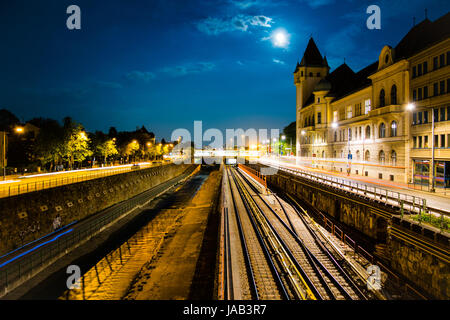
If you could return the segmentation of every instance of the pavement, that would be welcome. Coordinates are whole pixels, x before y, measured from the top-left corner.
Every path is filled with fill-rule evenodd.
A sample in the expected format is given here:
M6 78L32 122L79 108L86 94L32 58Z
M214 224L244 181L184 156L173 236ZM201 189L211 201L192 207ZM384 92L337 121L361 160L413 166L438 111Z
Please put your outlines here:
M126 165L113 166L64 171L45 173L33 173L20 176L16 175L6 176L4 181L0 181L0 198L41 190L63 185L94 179L111 175L133 171L138 167L128 164ZM151 162L138 163L140 169L148 168L153 166L164 165L164 162L159 162L155 164Z
M337 177L343 180L356 182L370 186L380 187L388 190L423 198L426 199L428 207L439 209L450 213L450 194L433 193L425 191L413 189L408 187L408 184L404 183L381 180L352 174L349 176L345 173L336 172L322 169L314 168L303 165L293 164L292 161L295 161L295 158L282 159L264 158L264 160L287 168L296 169L319 173L331 177Z

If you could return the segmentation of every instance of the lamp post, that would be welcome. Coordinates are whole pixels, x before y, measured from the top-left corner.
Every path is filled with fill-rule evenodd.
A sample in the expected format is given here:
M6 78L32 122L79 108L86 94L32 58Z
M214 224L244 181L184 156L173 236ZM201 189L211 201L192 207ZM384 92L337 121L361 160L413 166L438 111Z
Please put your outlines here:
M3 157L2 161L3 169L3 179L5 182L6 178L6 136L7 134L6 129L3 133ZM14 129L14 130L17 134L21 134L25 131L24 127L19 126Z
M432 174L431 183L431 187L430 192L435 192L435 138L434 134L435 120L435 109L436 108L432 107L432 155L431 168Z
M281 140L284 142L286 138L286 136L284 135L282 135ZM280 153L281 155L281 151L280 149ZM282 147L282 146L281 145L281 147Z
M408 125L411 120L410 116L408 116L408 123L406 127L408 132L408 142L407 147L410 148L411 133L411 129ZM407 110L410 114L415 108L415 105L412 103L408 103L406 107L406 112ZM414 166L412 166L411 175L412 179L411 179L414 184L414 188L415 187L414 170ZM410 164L411 166L411 163L408 158L408 168Z

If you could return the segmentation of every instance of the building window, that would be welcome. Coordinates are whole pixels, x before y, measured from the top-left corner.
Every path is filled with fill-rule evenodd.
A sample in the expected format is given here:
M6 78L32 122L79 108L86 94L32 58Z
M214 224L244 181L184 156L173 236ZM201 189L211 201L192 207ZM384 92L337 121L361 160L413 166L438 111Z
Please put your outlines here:
M317 75L317 77L320 77L320 72L318 72Z
M449 121L450 119L450 106L447 106L447 121Z
M413 93L413 101L417 101L417 92L414 88Z
M438 115L439 109L435 108L433 108L434 120L436 122L440 121L439 120Z
M303 71L301 71L301 75L303 78Z
M438 69L438 57L434 57L433 60L433 68L434 70Z
M413 138L413 148L417 148L417 138L415 135Z
M383 123L381 123L379 127L379 138L385 138L386 130L385 124Z
M419 136L418 139L418 148L422 148L422 136Z
M425 86L423 89L423 93L424 97L422 98L427 99L428 97L428 86Z
M436 134L434 137L434 147L437 148L438 148L439 138L438 134L437 136Z
M440 94L445 94L445 81L440 81Z
M423 74L426 74L428 72L427 68L428 70L427 62L426 60L423 64Z
M385 106L385 92L383 88L380 92L379 99L380 97L380 108Z
M439 121L445 121L445 107L441 107L440 110L440 116Z
M371 133L371 129L369 125L367 125L366 128L365 133L365 137L366 139L370 139Z
M418 88L418 99L419 101L422 100L422 88Z
M313 77L313 73L311 71L309 74L309 77Z
M396 137L397 135L397 123L396 121L392 121L391 124L391 137Z
M352 117L352 106L347 106L347 119L353 118Z
M424 136L424 148L428 148L428 136Z
M391 89L391 104L397 104L397 86L394 84Z
M439 58L440 62L440 66L441 68L445 66L445 58L444 54L441 54Z
M358 149L356 152L356 160L359 161L360 159L360 152Z
M441 148L445 148L445 135L443 134L441 134L440 137L441 142L440 147Z
M357 103L356 105L355 103L355 116L360 116L362 111L362 105L361 103Z
M428 123L428 111L424 111L423 114L423 121L424 125L426 123Z
M421 76L422 74L422 66L420 63L418 66L418 76Z
M379 153L379 163L381 164L385 164L385 154L383 150L382 149Z
M370 154L369 150L366 150L365 154L364 158L365 156L364 160L366 161L369 161L370 159Z
M418 119L417 123L420 124L422 124L422 112L418 112Z
M412 78L415 78L417 75L417 70L416 66L413 67Z
M365 114L368 114L371 110L371 101L372 100L368 99L366 100L365 101Z
M434 83L433 86L433 92L434 96L435 96L439 95L438 88L438 83Z
M320 124L321 124L321 112L318 112L317 115L317 123Z
M413 117L412 124L415 125L417 124L417 113L413 113Z
M337 153L336 150L334 150L333 155L333 156L336 160L337 157Z
M337 142L337 131L335 131L334 134L334 142Z
M395 151L393 149L391 152L391 164L394 166L398 165L397 164L397 155Z
M352 129L350 128L348 128L348 140L351 141L352 139Z

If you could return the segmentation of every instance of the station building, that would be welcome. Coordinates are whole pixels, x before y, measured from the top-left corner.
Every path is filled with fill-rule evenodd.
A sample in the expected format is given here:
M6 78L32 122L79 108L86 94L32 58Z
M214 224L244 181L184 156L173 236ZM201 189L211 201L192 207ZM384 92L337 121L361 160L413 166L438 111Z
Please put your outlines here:
M450 12L433 22L427 19L412 28L395 47L386 45L380 51L378 60L357 72L353 71L345 62L331 73L326 58L322 56L313 39L310 39L300 63L297 63L294 73L294 82L296 89L297 156L301 157L301 161L316 167L339 172L344 172L379 179L414 184L429 190L432 183L432 163L434 162L435 177L434 182L437 188L450 188Z

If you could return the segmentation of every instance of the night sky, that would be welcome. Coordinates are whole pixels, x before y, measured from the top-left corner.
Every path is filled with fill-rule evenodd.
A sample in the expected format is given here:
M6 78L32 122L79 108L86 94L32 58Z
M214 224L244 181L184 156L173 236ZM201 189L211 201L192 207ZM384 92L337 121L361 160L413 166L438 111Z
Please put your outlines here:
M179 0L140 1L136 0L84 1L77 0L31 1L14 0L0 2L0 62L0 108L9 109L23 121L36 117L51 117L59 120L68 115L85 125L88 130L107 130L111 125L120 130L131 130L143 125L155 132L157 138L169 138L173 129L184 128L193 131L193 120L203 120L203 128L282 128L295 120L295 90L292 73L311 35L333 69L345 61L355 72L376 60L384 44L395 46L412 26L414 15L417 23L423 20L427 7L429 19L434 20L450 10L450 2L446 0L428 1L406 0L397 1L317 0ZM82 30L67 30L66 25L66 8L73 3L81 7ZM366 25L366 7L372 3L381 7L381 30L367 30ZM283 29L289 41L275 47L272 35Z

